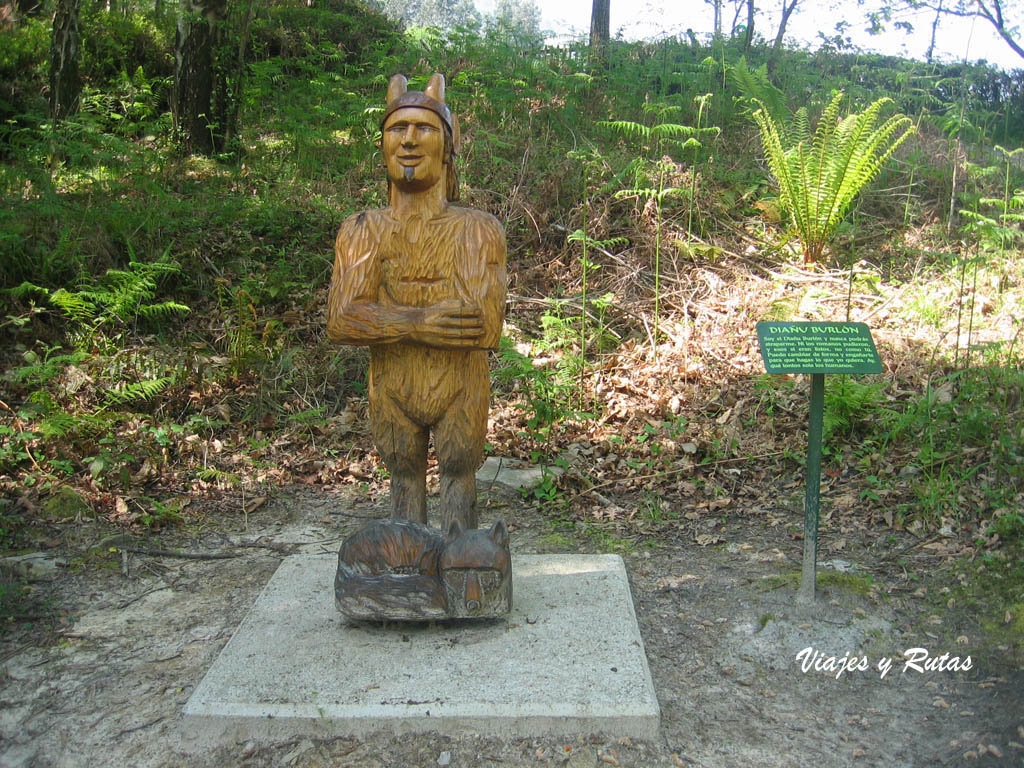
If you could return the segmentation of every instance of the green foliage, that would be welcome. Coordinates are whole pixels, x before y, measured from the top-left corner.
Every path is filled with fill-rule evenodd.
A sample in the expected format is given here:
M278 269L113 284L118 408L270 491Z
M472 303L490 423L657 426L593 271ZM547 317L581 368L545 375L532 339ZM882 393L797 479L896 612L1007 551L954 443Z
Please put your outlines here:
M13 130L26 112L46 108L40 94L45 80L43 68L49 52L49 24L42 19L29 17L21 19L3 29L0 47L0 150L10 144Z
M253 21L251 29L252 45L256 61L279 60L294 74L314 70L319 71L344 72L372 52L379 55L391 52L400 42L398 27L383 15L354 0L331 0L313 7L305 3L276 3L271 5Z
M90 4L83 7L80 21L81 49L80 68L84 83L98 90L117 83L128 74L143 71L151 77L165 78L172 75L174 66L172 51L174 30L172 25L159 23L152 18L136 10L129 9L127 13L109 13L102 5Z
M742 99L747 102L761 105L778 125L786 120L789 113L786 105L785 94L771 83L768 75L766 62L756 69L750 69L744 56L735 65L729 68L729 79L731 83L740 93Z
M173 315L189 313L189 307L173 300L153 302L158 288L158 279L179 273L181 267L169 258L170 246L157 260L150 262L130 261L127 270L111 269L97 282L74 292L63 288L50 292L38 286L24 283L14 292L20 296L33 292L44 294L49 302L80 327L83 343L90 343L100 337L108 337L122 333L124 328L140 320L153 322L164 321Z
M1010 151L996 144L995 150L1001 153L1004 161L1002 194L1000 198L980 197L977 202L978 210L969 210L961 209L960 213L966 220L964 231L973 234L985 249L991 251L1006 251L1020 243L1023 235L1022 228L1024 221L1024 189L1011 190L1011 174L1013 158L1024 153L1024 148L1018 148ZM994 165L981 171L985 173L998 170ZM982 208L989 209L984 213L980 212Z
M573 417L576 413L569 404L572 391L571 378L559 374L558 370L535 366L530 358L518 351L512 341L506 336L501 337L498 353L499 366L493 373L496 383L507 385L515 383L522 392L522 402L516 406L526 412L528 433L524 436L546 444L552 428L560 421Z
M992 525L988 528L988 533L999 536L1001 541L1009 543L1024 544L1024 518L1021 514L1015 513L1007 513L993 518Z
M674 161L663 153L693 151L693 181L690 200L692 221L693 198L696 188L696 167L697 151L702 145L698 137L717 136L720 131L717 127L702 127L700 123L703 116L705 103L711 94L694 99L699 104L697 127L661 121L682 111L680 107L666 104L644 104L644 110L655 122L650 125L638 122L620 120L598 121L597 125L603 127L614 135L639 141L641 151L632 158L624 171L616 176L616 180L628 173L633 176L634 185L614 192L615 199L636 198L655 202L655 241L653 259L654 283L654 299L652 345L652 353L656 356L660 336L659 329L661 313L662 243L663 207L670 198L686 196L686 190L668 185L668 179L676 170Z
M772 174L778 186L780 200L799 235L806 263L820 261L825 246L832 240L858 192L875 177L892 154L914 131L911 120L899 113L877 125L881 110L892 101L888 98L878 99L860 113L853 113L840 120L839 111L843 95L840 91L833 98L821 116L812 138L805 108L799 110L790 126L779 125L764 105L752 115L760 130L763 148Z
M131 75L122 70L102 92L90 86L84 89L81 98L81 111L84 116L92 116L107 131L125 136L138 136L150 130L157 132L166 127L167 121L163 118L172 84L172 77L166 76L149 79L140 65Z
M872 382L864 383L852 377L843 375L826 377L825 402L823 421L823 442L827 445L832 437L852 438L858 431L874 434L884 430L894 417L893 410L882 405L886 386L884 382Z
M105 394L108 404L125 405L146 401L155 397L175 381L174 377L165 376L154 379L150 379L133 382L121 382L118 387L107 389Z

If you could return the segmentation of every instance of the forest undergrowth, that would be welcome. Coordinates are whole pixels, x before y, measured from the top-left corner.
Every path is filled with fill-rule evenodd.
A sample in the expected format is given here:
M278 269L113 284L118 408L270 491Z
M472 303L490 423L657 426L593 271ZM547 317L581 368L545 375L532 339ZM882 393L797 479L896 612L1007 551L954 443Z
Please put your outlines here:
M245 84L238 146L212 159L176 153L167 112L166 29L141 19L117 33L148 44L93 52L81 112L55 128L34 99L31 67L18 80L19 105L0 131L0 244L4 309L0 402L0 548L13 553L60 545L63 529L86 517L153 534L228 514L246 515L286 483L353 484L384 494L388 479L367 431L365 350L331 347L324 336L324 312L334 233L348 213L385 204L384 179L374 145L387 75L402 70L417 88L434 70L447 74L450 101L461 122L463 203L496 214L508 231L510 284L506 336L494 358L489 453L559 467L523 498L546 511L553 536L577 532L597 550L639 549L706 517L753 519L800 537L808 397L807 377L765 375L754 330L758 320L849 320L869 323L886 369L883 375L827 378L823 555L867 557L876 548L923 547L989 598L994 629L1024 637L1024 422L1023 411L1024 262L1019 259L1024 178L1021 76L970 65L931 65L833 50L790 50L772 82L763 64L768 47L755 45L746 59L736 41L614 44L604 64L592 62L584 45L552 48L473 30L381 30L368 44L334 39L346 25L307 28L299 8L261 20ZM836 224L819 262L808 263L761 146L754 114L759 106L784 126L815 119L841 90L836 109L853 115L884 94L915 128ZM4 612L17 616L22 585L3 584ZM27 26L19 53L28 62L39 42ZM703 547L721 543L706 531L695 539ZM335 14L365 13L338 2Z

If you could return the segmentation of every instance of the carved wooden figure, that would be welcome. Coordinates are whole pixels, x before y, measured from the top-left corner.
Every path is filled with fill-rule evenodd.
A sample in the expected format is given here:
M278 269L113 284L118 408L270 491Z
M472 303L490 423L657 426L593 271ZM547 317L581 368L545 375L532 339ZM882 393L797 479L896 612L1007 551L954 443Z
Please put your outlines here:
M389 182L389 207L353 215L342 224L335 243L335 259L328 301L327 332L333 342L370 346L369 404L373 438L391 476L392 517L427 524L426 477L428 439L432 430L440 475L441 527L451 534L453 523L464 529L477 528L475 473L482 461L489 401L487 350L498 347L503 321L506 286L506 251L504 231L498 221L487 213L449 204L458 198L458 178L454 163L459 141L458 125L446 105L443 76L434 74L423 92L408 91L404 75L391 77L380 142ZM342 580L361 590L367 586L356 579L360 566L351 562L343 574L344 545L336 587L339 607L355 604L343 596ZM412 618L406 608L383 609L379 618ZM362 562L369 569L390 568L377 554ZM402 539L414 530L400 524L389 535ZM397 592L408 594L411 583L407 578Z
M511 563L507 530L500 520L491 530L464 530L456 520L452 522L447 533L408 520L392 519L373 522L346 540L341 548L335 582L336 605L348 618L359 620L432 620L448 618L488 618L508 613L512 603Z

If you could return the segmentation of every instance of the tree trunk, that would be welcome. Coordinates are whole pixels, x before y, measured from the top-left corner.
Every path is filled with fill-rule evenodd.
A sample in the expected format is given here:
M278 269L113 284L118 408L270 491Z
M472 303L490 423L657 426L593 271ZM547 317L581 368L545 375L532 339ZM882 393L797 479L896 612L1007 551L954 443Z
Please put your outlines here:
M590 44L592 48L602 49L606 46L610 39L610 0L593 0L591 25L590 34Z
M236 135L246 71L246 55L251 25L255 17L257 8L256 0L249 0L236 40L231 41L236 44L234 48L225 40L215 57L215 86L212 111L218 125L222 126L220 133L222 144L221 149L228 145Z
M930 43L926 52L926 59L927 63L931 64L933 60L933 56L936 42L936 36L940 18L942 11L943 1L939 0L932 26L931 31Z
M51 117L56 124L78 110L81 87L78 62L79 44L79 18L80 0L57 0L52 29L51 44L51 64L49 82L50 88L49 101Z
M174 86L172 94L172 112L176 134L182 149L189 153L210 154L221 149L223 145L224 126L219 124L213 112L212 103L215 86L215 52L220 38L220 22L224 19L225 0L184 0L178 20L175 48L176 64Z
M755 9L754 0L747 0L746 4L747 8L747 21L743 46L744 54L749 60L749 56L754 30L755 17L754 19Z
M799 0L789 0L788 5L786 0L782 0L782 15L777 34L772 47L767 64L767 69L769 74L773 73L776 65L779 52L781 48L789 18L795 9Z

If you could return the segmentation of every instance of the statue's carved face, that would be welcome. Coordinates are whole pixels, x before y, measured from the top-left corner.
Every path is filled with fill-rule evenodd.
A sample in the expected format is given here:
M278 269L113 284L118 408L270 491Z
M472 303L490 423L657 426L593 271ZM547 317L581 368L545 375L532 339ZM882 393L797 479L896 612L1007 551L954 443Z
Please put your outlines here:
M430 110L418 107L403 107L389 116L382 130L382 149L387 166L388 174L392 182L412 191L426 190L438 183L444 176L444 129L440 117Z

